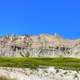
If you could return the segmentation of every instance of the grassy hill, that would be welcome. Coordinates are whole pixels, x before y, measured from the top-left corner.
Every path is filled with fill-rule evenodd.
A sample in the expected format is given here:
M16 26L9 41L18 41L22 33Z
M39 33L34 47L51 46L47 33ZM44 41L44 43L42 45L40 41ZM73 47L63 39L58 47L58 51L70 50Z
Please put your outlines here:
M20 68L18 67L24 68L28 68L35 69L39 67L52 66L54 66L56 68L68 69L72 69L79 70L80 68L80 59L72 58L64 58L60 57L54 58L29 58L23 57L25 58L10 57L0 57L0 67L16 67Z

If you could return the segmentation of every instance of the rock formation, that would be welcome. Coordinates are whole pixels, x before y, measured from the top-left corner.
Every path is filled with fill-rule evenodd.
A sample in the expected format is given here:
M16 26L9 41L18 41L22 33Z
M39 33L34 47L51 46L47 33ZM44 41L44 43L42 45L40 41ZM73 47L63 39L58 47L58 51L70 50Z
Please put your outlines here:
M0 69L0 76L2 76L10 78L10 80L80 80L80 71L67 70L57 69L53 68L55 67L51 67L43 68L44 69L38 68L37 70L33 70L28 68L21 69L23 68L7 68L9 67L5 68L7 67L3 67L1 68Z
M20 35L22 36L18 35L20 36L12 35L0 37L0 56L10 56L25 57L53 57L60 56L71 57L75 57L76 54L76 57L80 57L80 40L78 39L73 40L67 39L65 39L57 35L42 34L40 35Z

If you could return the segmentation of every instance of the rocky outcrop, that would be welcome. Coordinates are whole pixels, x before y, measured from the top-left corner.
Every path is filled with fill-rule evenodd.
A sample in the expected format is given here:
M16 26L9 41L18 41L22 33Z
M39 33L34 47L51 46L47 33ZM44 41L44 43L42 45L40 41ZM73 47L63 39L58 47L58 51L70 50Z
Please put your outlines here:
M77 40L73 40L65 39L57 35L53 35L44 34L40 35L35 35L31 36L27 35L16 36L12 35L10 36L6 36L0 37L0 56L9 56L24 57L51 57L62 56L69 57L73 57L77 56L75 57L80 57L80 40L76 39Z
M6 67L2 67L1 69L0 67L0 76L4 76L9 78L13 80L80 80L80 71L67 70L59 69L55 69L54 67L50 67L42 68L43 69L39 68L34 70L35 69L23 68L11 68L7 67L6 69Z

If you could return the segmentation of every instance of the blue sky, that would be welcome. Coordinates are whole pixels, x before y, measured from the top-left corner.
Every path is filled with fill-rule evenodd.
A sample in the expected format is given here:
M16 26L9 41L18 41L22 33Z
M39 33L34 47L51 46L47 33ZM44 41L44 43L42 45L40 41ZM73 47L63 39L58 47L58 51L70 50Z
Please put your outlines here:
M21 34L38 34L45 33L52 34L56 32L57 33L66 38L80 38L80 0L0 0L0 35L3 35L8 33Z

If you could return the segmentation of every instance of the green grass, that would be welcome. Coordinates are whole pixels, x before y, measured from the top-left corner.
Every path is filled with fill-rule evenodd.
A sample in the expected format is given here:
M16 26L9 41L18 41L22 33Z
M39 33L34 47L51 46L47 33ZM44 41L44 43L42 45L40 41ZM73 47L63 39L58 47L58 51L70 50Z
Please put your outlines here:
M39 67L42 66L53 66L57 68L67 69L71 69L80 70L80 59L74 58L64 58L60 57L54 58L29 58L25 57L23 58L9 57L0 57L0 67L17 67L26 68L30 68L34 69Z

